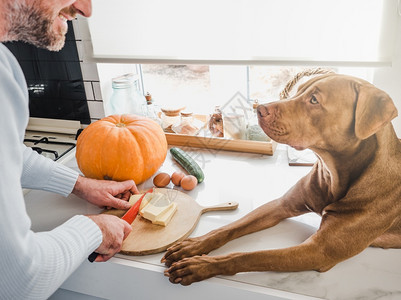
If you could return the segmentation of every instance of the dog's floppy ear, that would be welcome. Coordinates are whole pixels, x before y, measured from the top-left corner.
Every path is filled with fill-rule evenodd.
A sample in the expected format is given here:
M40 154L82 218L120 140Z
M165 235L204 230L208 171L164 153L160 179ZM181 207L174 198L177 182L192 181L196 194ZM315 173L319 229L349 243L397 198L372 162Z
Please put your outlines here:
M362 85L360 88L356 106L355 117L355 135L360 139L365 139L372 135L398 115L397 110L392 100L387 93L373 86L368 86Z

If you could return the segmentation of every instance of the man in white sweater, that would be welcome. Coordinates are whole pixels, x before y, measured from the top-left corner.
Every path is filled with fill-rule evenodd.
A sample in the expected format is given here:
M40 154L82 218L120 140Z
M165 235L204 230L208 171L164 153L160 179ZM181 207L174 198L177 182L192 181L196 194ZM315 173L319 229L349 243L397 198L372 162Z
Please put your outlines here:
M4 45L0 44L0 128L2 139L0 147L0 299L44 299L49 297L63 282L88 256L93 251L100 253L95 261L106 261L119 251L123 240L131 230L130 225L116 217L105 215L75 216L52 231L36 233L30 230L31 222L25 208L22 187L46 190L68 196L71 192L98 206L107 206L124 209L129 208L128 200L130 195L138 191L133 181L118 182L93 180L79 176L75 171L41 156L23 145L23 139L29 116L28 104L29 100L25 79L17 61ZM89 18L91 14L91 0L0 0L0 42L20 40L52 50L58 50L63 47L67 28L67 20L73 19L77 13Z

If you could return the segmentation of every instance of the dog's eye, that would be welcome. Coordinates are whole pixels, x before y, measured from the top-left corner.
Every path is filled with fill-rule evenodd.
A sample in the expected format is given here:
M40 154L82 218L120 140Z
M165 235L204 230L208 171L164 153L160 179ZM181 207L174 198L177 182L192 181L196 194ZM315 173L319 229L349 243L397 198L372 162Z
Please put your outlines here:
M316 98L315 96L312 96L311 100L310 98L310 103L313 104L318 104L319 103Z

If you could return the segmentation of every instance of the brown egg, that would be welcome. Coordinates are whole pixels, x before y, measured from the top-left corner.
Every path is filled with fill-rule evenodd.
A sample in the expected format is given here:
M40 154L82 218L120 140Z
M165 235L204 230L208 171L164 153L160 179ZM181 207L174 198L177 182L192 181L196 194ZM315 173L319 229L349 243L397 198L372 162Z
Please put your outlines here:
M170 177L169 174L165 173L159 173L159 174L155 176L153 180L153 184L157 187L161 188L166 186L168 185L170 181Z
M196 177L192 175L185 175L187 176L183 177L180 183L182 188L185 190L189 191L195 188L196 187L198 182Z
M185 174L182 172L177 172L179 171L172 173L171 179L172 183L176 186L180 186L180 183L183 177L185 177Z

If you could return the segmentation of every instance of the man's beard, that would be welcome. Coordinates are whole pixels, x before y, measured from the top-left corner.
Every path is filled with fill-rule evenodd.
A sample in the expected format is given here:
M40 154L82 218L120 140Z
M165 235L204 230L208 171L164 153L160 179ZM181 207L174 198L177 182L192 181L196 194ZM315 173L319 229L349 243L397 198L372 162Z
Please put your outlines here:
M53 51L59 51L64 45L66 32L54 32L53 27L53 19L51 13L39 7L32 5L29 6L25 4L14 4L12 0L8 2L8 8L5 16L9 27L8 33L6 39L10 41L15 40L23 41L31 44L37 47L47 49Z

